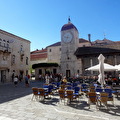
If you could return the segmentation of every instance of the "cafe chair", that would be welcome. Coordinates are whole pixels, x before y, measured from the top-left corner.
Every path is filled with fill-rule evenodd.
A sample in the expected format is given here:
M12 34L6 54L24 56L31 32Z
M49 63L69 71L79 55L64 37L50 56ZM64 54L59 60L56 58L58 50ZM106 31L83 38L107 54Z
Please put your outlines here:
M34 87L32 87L32 94L33 92L32 101L34 97L36 101L37 100L39 95L38 92L38 88Z
M67 90L72 90L72 86L70 85L66 85Z
M103 92L103 89L99 88L96 88L96 92L101 92L99 93Z
M67 103L72 103L70 102L77 98L79 97L76 95L74 95L74 91L72 90L67 90L66 93Z
M65 90L66 86L67 85L62 84L61 86L60 84L60 89L61 89Z
M38 88L39 95L39 99L43 100L47 97L45 96L49 96L49 93L47 92L45 92L44 88Z
M98 102L100 103L100 107L103 103L103 106L104 104L107 109L108 109L107 103L108 99L108 93L102 92L101 94L100 92L100 97L98 97Z
M95 92L95 86L90 86L89 91L91 92Z
M82 84L81 87L81 92L87 93L88 91L88 86L86 84Z
M65 96L65 90L61 89L58 90L59 95L60 99L59 97L59 103L63 101L61 100L64 100L64 105L65 103L66 94Z
M90 105L93 104L97 105L96 106L96 109L98 109L98 107L97 96L95 92L89 92L87 93L88 97L88 102L89 108L90 110Z
M111 101L114 106L114 99L112 93L112 89L104 89L104 92L108 93L108 101Z
M74 86L74 95L80 95L80 87L76 86L75 88Z

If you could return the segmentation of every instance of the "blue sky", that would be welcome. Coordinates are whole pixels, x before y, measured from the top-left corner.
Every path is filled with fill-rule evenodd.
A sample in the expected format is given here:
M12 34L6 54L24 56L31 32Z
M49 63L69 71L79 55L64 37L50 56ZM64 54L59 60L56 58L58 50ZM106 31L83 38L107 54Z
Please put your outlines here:
M31 41L31 51L44 48L47 46L52 44L61 40L60 33L61 27L68 22L68 18L70 15L71 21L77 28L79 32L79 38L89 39L88 38L88 34L91 34L91 40L94 41L97 39L101 39L101 41L104 37L104 33L106 34L106 38L113 41L120 41L120 0L0 0L0 29L4 30Z

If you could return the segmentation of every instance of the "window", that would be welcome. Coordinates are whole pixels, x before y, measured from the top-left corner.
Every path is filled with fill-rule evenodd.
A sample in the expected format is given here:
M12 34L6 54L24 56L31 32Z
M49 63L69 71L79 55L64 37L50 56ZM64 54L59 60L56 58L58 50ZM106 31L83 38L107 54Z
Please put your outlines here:
M12 58L12 64L15 64L15 55L13 55Z
M23 51L23 45L21 45L20 51Z
M28 65L28 57L26 57L26 65Z
M20 59L22 63L23 61L23 55L20 55Z
M49 49L49 53L50 52L53 50Z

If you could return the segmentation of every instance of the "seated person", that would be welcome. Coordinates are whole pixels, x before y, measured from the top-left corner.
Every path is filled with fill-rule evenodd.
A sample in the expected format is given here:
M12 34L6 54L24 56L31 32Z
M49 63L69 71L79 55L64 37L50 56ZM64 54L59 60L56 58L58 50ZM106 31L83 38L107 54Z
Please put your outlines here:
M61 84L66 84L67 82L67 80L65 76L62 80Z

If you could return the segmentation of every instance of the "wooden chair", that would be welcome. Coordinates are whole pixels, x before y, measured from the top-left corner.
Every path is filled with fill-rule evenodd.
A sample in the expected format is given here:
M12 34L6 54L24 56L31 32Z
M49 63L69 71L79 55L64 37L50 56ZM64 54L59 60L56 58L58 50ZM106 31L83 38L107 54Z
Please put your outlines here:
M98 105L96 93L94 92L88 92L87 94L88 96L88 100L89 108L90 110L90 105L92 104L96 104L96 109L98 109Z
M89 92L95 92L95 86L90 86L89 90L91 91Z
M66 97L68 101L67 103L72 103L70 102L77 98L79 97L76 95L74 95L74 91L72 90L67 90L66 93Z
M100 92L100 97L98 99L98 103L99 101L101 106L101 104L106 105L104 106L108 109L107 103L108 99L108 93L102 92L101 94Z
M39 95L38 92L38 88L34 87L32 87L33 94L32 99L32 101L34 97L37 101Z
M108 101L111 101L114 106L114 99L112 93L112 89L104 89L105 92L108 93Z
M44 88L38 88L39 95L39 99L40 97L43 101L47 95L48 97L49 95L49 93L47 92L45 92Z
M65 90L63 89L59 89L58 91L60 99L59 102L61 101L61 103L63 99L64 101L64 105L65 103L65 97L66 99Z
M66 86L67 85L62 84L61 86L60 84L60 88L64 90L65 90Z

